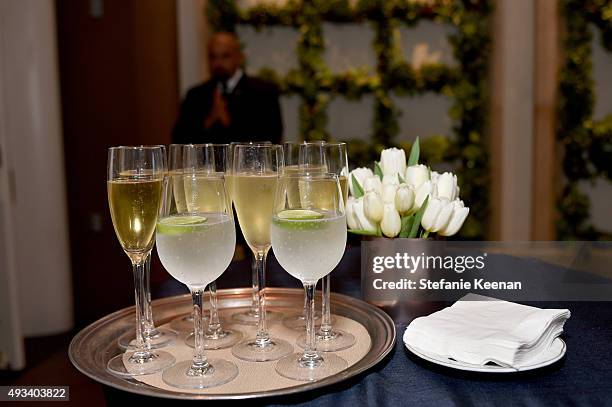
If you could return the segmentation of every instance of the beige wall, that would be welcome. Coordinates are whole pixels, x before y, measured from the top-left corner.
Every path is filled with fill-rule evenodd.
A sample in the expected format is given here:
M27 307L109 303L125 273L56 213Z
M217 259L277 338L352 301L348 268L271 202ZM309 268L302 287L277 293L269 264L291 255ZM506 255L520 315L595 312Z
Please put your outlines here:
M24 335L31 336L64 332L72 327L73 319L65 185L58 77L54 2L50 0L2 0L0 4L0 60L2 67L0 74L0 98L2 102L2 134L6 170L11 182L9 205L4 213L10 215L9 237L14 258L20 323ZM11 272L3 268L0 273Z

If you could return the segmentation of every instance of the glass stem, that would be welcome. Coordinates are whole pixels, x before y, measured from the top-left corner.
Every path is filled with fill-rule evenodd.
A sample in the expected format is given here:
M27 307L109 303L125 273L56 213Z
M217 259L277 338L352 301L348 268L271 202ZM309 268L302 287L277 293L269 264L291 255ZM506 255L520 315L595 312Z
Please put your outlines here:
M210 317L208 326L207 331L207 335L211 336L214 335L219 334L221 330L221 326L219 318L217 303L217 292L216 281L214 281L209 285L210 307Z
M194 312L193 311L194 319L194 326L195 348L194 355L191 367L187 375L203 374L210 366L205 355L204 350L203 312L203 304L204 288L191 289Z
M307 310L307 300L305 295L304 299L302 315L304 318L304 319L306 318Z
M267 256L267 250L265 251L258 251L255 255L255 264L257 271L259 285L258 296L259 313L257 333L256 336L256 343L260 346L265 346L269 344L270 340L267 328L266 315L265 283L266 260Z
M136 312L136 351L132 357L138 359L144 359L150 357L149 352L151 348L149 336L145 335L146 325L146 312L147 296L145 290L145 263L143 258L137 261L133 261L133 272L135 292Z
M257 316L259 312L259 284L258 263L257 254L255 254L252 264L252 297L251 314Z
M302 363L308 364L318 358L318 354L316 348L315 328L314 321L315 303L314 299L316 288L316 283L314 284L304 283L305 296L307 301L306 314L306 344L304 352L300 359Z
M151 256L150 254L146 257L144 270L145 276L145 287L146 299L145 312L146 316L145 325L145 334L150 337L156 335L152 312L151 299L150 277L151 267Z
M322 293L323 297L322 302L322 319L320 327L320 332L324 333L328 333L332 331L331 318L331 311L330 296L331 292L330 287L330 273L322 279Z

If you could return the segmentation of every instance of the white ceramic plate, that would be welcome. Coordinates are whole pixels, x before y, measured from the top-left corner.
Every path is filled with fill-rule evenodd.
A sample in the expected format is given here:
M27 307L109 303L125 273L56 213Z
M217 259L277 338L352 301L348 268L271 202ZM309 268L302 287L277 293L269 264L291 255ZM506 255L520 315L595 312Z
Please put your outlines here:
M415 355L430 362L447 367L465 371L489 373L510 373L533 370L550 365L561 359L566 354L566 343L560 338L556 338L553 342L552 346L545 352L537 358L529 362L529 364L518 368L504 367L496 365L474 365L461 362L439 355L424 352L413 347L406 343L405 346Z

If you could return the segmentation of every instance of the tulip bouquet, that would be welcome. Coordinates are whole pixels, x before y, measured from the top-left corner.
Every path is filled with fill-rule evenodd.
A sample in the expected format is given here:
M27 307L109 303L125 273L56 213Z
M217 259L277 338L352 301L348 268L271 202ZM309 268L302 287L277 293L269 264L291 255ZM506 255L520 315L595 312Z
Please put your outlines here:
M355 169L350 173L349 184L350 194L346 206L346 215L349 232L363 235L408 238L427 238L432 232L442 236L451 236L457 233L470 211L459 198L460 189L457 184L457 176L447 171L441 174L430 170L427 166L418 163L420 150L418 137L411 149L407 163L404 149L391 148L383 150L379 162L375 162L374 171L364 167Z

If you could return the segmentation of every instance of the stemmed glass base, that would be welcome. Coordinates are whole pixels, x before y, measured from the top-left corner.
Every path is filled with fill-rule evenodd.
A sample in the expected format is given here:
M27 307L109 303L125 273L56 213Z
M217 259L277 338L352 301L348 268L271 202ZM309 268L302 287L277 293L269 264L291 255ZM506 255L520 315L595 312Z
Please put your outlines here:
M246 325L257 326L259 319L259 314L251 308L242 312L236 313L232 315L232 321L239 324ZM284 314L276 311L266 310L266 321L271 322L278 321L283 318Z
M193 333L193 329L194 323L192 315L184 315L186 316L178 317L171 321L170 326L173 330L180 332L189 332ZM209 312L205 311L203 314L203 318L206 323L210 320ZM219 320L221 324L225 324L225 319L220 317L219 316Z
M235 345L232 349L232 354L237 358L248 361L261 362L277 360L293 352L293 346L287 341L277 338L270 338L267 340L260 340L256 338L250 338Z
M128 352L116 356L110 359L107 364L107 369L113 374L122 377L130 377L151 374L161 371L173 365L176 361L175 357L169 353L164 351L144 352L136 351L134 352Z
M167 384L174 387L189 389L200 389L218 386L231 381L238 375L238 367L233 363L224 359L211 358L202 366L195 365L193 361L189 360L180 362L163 372L162 376L162 380Z
M148 334L149 342L151 349L156 349L161 348L169 344L177 337L177 333L172 330L163 328L155 328L144 335ZM135 332L129 331L118 338L118 346L123 349L136 349L136 341Z
M316 334L316 343L317 351L326 352L335 352L349 348L355 344L355 336L343 330L334 329L327 331L323 331L319 329ZM300 335L297 340L297 345L305 350L306 347L306 335Z
M348 362L342 358L334 354L329 354L321 355L315 352L312 357L308 358L302 353L294 353L279 360L276 365L276 370L280 375L294 380L303 381L315 381L337 374L348 367Z
M194 324L193 313L189 313L181 316L174 319L170 322L170 328L171 328L179 332L193 332ZM208 320L210 314L208 310L203 310L203 319Z
M306 325L306 317L304 312L291 315L284 318L282 322L285 327L296 330L301 330L305 329ZM319 320L320 323L321 315L319 312L316 312L314 316L315 322L315 326Z
M222 328L220 332L210 333L205 333L204 335L203 348L209 350L228 348L232 346L242 339L243 336L241 332L226 328ZM195 349L195 335L192 333L186 337L185 344Z
M178 317L174 319L170 322L170 327L175 330L179 332L188 332L193 330L194 323L192 314L189 314Z

